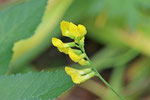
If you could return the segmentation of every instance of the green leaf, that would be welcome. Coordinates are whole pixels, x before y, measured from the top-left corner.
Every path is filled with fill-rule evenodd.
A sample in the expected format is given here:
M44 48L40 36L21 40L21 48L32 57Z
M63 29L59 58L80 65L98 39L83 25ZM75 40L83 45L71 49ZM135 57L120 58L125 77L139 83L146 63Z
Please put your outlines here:
M1 76L0 79L0 100L25 100L23 99L30 100L27 98L32 98L36 97L37 98L41 98L42 100L46 100L55 98L59 96L62 92L64 92L70 88L73 84L70 77L65 73L64 69L60 69L58 70L57 70L49 72L44 72L44 71L37 73L30 73L32 72L25 74L20 74L8 76Z
M7 71L8 67L12 54L12 50L13 44L17 41L21 39L26 38L32 35L37 27L41 21L41 19L45 10L45 8L47 0L26 0L26 1L15 5L8 8L4 9L0 11L0 48L1 46L0 53L1 57L0 62L0 74L4 74Z
M14 69L15 70L27 63L27 64L29 63L42 52L49 46L50 46L51 42L51 38L59 35L61 35L57 33L59 32L52 32L53 30L59 22L66 10L70 5L72 2L72 0L49 0L48 4L47 5L46 10L41 23L40 24L33 35L29 38L24 39L16 42L13 48L14 53L11 61L11 67L10 69L12 73Z

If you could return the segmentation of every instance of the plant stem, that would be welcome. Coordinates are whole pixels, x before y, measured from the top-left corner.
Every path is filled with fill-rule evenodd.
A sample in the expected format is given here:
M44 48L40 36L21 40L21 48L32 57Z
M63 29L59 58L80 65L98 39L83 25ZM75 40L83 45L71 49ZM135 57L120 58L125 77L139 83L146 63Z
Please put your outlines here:
M84 46L79 45L81 50L82 50L83 54L84 52L85 54L86 57L85 57L88 61L90 64L92 68L95 72L97 76L101 79L101 81L113 91L121 100L125 100L121 95L110 86L107 82L107 81L104 80L104 79L99 73L92 62L91 61L85 52L84 47Z
M96 73L97 76L101 79L103 83L111 89L121 100L126 100L121 96L120 96L118 92L113 89L104 79L99 73L91 61L86 54L86 57L92 67Z

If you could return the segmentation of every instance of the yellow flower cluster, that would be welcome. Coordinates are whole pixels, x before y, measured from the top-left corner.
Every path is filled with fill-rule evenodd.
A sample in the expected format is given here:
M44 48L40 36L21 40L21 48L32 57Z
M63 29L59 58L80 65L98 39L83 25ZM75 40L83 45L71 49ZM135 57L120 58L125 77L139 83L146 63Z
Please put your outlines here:
M82 55L82 52L75 52L77 51L76 49L72 49L71 47L75 47L76 45L76 43L81 43L79 44L84 45L84 37L86 33L87 32L85 27L83 25L79 25L77 26L74 24L70 22L64 21L62 21L61 24L62 35L68 37L75 40L74 41L74 42L67 43L63 43L60 39L56 38L52 38L52 41L53 45L57 47L59 51L69 55L69 56L71 59L72 60L75 62L77 62L82 65L89 65L88 61L87 61L83 58L85 57L83 53Z
M70 57L72 61L79 63L81 65L90 65L88 61L84 58L87 56L83 53L83 51L76 49L72 49L72 47L76 47L81 49L81 47L84 47L84 42L85 36L87 32L85 27L84 26L79 24L77 27L75 24L74 24L70 22L64 21L62 21L60 25L61 25L62 35L70 38L74 40L74 42L64 43L59 39L57 38L52 38L52 44L56 47L57 47L59 51L69 55L69 57ZM72 78L73 82L78 84L85 81L86 80L94 76L95 75L94 72L90 69L92 68L81 70L74 69L72 68L66 67L65 70L69 76L70 75Z

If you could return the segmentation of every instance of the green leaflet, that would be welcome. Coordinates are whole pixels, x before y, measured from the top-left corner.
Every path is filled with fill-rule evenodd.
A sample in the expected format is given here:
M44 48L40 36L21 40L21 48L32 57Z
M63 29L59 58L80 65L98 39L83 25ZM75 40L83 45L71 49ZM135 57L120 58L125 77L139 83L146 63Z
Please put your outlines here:
M61 35L57 33L59 32L52 32L53 30L59 22L68 7L69 7L73 0L49 0L47 5L46 10L43 16L42 21L35 31L35 32L31 37L24 39L21 40L16 42L13 48L13 52L14 51L10 66L9 73L13 72L18 69L25 64L27 64L29 63L49 46L50 46L51 40L52 37L58 35L56 36Z
M60 69L58 70L57 70L49 72L44 72L44 71L37 73L30 73L32 72L25 74L20 74L8 76L1 76L0 79L0 100L25 100L23 99L30 100L27 98L42 98L40 99L45 100L52 99L58 97L61 93L69 89L73 84L69 76L65 73L64 69ZM47 96L44 96L45 95Z
M13 44L17 41L21 39L27 38L27 37L31 36L34 32L36 28L39 24L41 21L41 19L45 10L45 8L47 0L26 0L26 1L10 7L2 10L0 12L0 48L1 46L0 53L0 58L1 56L0 63L0 74L5 74L8 68L9 63L13 52L12 51Z

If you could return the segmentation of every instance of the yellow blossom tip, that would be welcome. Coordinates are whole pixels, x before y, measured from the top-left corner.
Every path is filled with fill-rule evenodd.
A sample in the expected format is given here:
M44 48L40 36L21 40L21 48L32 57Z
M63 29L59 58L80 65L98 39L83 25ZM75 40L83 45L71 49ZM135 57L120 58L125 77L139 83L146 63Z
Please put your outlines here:
M81 34L82 33L84 36L87 32L85 26L81 25L80 23L78 26L78 28Z
M52 38L52 44L57 47L57 46L61 46L63 42L59 39L57 38Z
M60 52L64 52L62 53L68 54L68 50L72 44L69 45L62 42L60 39L56 38L52 38L52 44L57 47Z
M68 75L71 75L72 73L72 72L76 71L72 68L70 67L65 67L65 70Z

